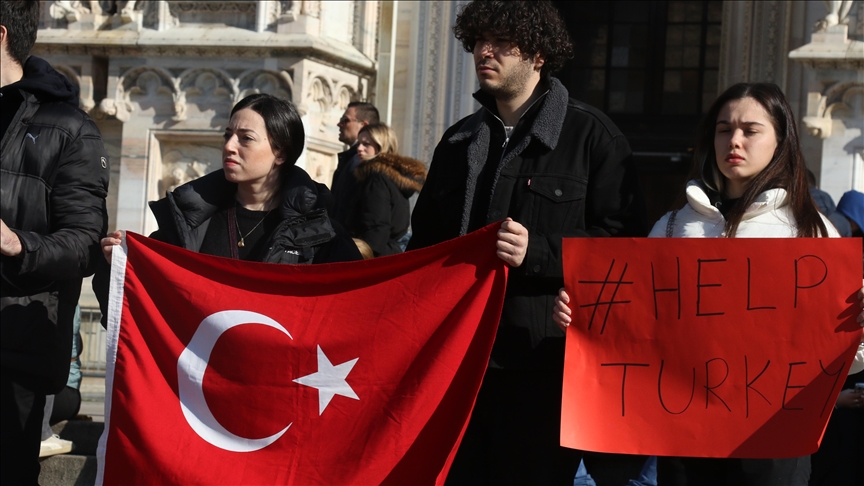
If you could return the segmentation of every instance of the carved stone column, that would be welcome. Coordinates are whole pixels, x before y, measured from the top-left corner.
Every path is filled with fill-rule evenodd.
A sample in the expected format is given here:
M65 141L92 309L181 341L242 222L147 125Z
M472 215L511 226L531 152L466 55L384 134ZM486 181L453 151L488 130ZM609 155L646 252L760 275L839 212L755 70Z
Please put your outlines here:
M826 2L825 16L817 22L809 43L790 52L787 57L805 66L809 80L806 112L802 117L802 146L817 145L820 150L818 160L808 160L818 177L820 188L829 193L836 201L845 192L851 189L864 191L864 1L849 2Z

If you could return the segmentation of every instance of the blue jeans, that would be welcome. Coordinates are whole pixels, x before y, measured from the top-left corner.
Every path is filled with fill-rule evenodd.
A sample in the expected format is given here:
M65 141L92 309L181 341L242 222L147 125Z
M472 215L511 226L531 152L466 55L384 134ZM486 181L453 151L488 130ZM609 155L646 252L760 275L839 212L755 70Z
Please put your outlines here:
M627 486L657 486L657 460L656 456L650 456L646 461L637 479L630 479ZM581 461L575 477L574 478L573 486L596 486L596 483L587 470L583 461Z

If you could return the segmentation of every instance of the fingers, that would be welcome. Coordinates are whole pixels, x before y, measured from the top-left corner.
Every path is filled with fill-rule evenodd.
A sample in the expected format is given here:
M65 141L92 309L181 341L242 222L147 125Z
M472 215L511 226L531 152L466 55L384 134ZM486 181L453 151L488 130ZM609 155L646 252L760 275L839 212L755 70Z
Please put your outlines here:
M108 235L100 240L100 245L102 249L103 254L109 264L111 263L112 259L113 247L116 245L121 245L122 241L123 233L118 230Z
M528 231L524 226L512 220L512 218L507 218L502 224L497 234L498 240L496 243L496 255L512 267L519 267L523 262L527 252L528 240Z
M561 329L565 331L572 321L571 316L572 312L568 305L570 300L569 296L563 288L559 290L559 295L555 297L555 302L553 310L553 320Z

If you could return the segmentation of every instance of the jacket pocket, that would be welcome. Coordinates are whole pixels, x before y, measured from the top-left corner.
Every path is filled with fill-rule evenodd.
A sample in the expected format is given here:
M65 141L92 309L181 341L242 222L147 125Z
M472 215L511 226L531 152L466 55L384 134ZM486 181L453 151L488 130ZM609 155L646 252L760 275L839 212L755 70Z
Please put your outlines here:
M587 181L580 179L563 177L559 175L531 176L529 188L534 200L534 218L536 230L542 234L557 233L569 229L578 229L584 227L584 221L585 199L587 191Z

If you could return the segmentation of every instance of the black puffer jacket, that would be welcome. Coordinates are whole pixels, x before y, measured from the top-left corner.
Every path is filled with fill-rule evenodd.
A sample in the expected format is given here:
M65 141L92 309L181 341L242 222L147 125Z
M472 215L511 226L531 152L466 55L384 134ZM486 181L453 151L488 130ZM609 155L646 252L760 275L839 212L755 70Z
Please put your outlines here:
M407 233L410 222L410 209L409 198L415 193L421 190L426 178L426 167L421 161L395 154L380 154L373 159L362 163L355 169L354 174L360 184L353 208L353 214L349 221L349 228L353 236L364 240L372 249L375 256L396 254L402 251L397 241Z
M20 381L41 392L53 393L63 389L68 377L72 340L72 320L80 293L82 278L91 274L96 258L101 258L98 243L107 230L107 215L105 205L109 176L108 162L99 131L93 121L78 108L78 90L44 60L31 56L24 65L24 79L0 89L3 97L20 95L23 99L0 144L0 217L19 237L23 246L23 258L2 257L2 290L0 294L0 311L2 323L2 371L21 377Z
M335 262L357 260L362 258L356 246L346 232L328 217L326 208L331 201L330 191L323 185L314 182L303 169L292 166L284 180L282 190L283 200L279 210L283 219L268 241L268 251L261 261L271 263L295 264ZM237 185L226 180L222 169L180 186L161 200L150 203L151 209L159 225L159 229L151 237L197 252L201 247L212 216L217 212L234 204Z

